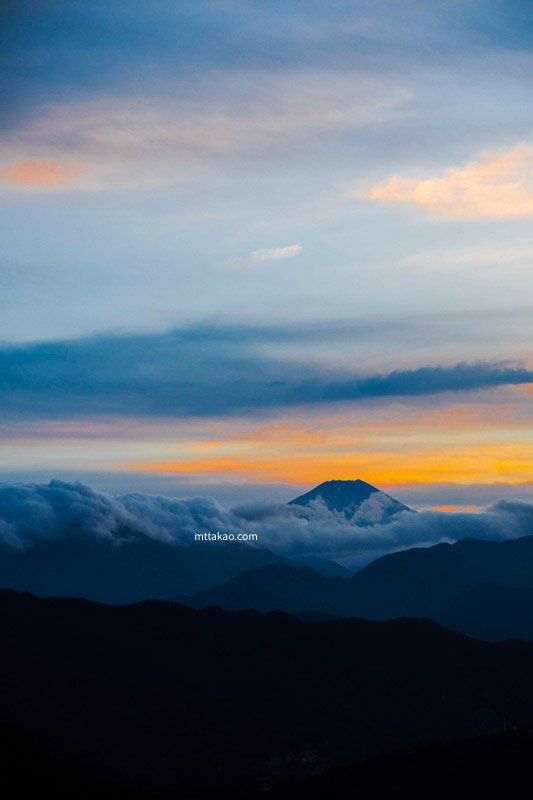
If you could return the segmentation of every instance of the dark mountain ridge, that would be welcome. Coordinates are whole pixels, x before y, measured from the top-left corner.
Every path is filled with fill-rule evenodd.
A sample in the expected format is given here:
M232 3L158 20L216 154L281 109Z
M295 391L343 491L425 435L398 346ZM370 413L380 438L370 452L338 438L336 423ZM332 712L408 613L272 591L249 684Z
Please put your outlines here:
M76 599L44 599L9 591L0 591L0 706L5 719L93 778L146 789L201 789L212 784L247 789L312 774L344 762L368 757L399 747L479 733L477 721L487 708L496 726L530 726L533 721L533 645L516 641L490 645L447 630L427 620L406 619L388 622L349 619L327 622L305 622L283 613L229 612L218 609L195 610L173 603L150 601L131 606L107 606Z

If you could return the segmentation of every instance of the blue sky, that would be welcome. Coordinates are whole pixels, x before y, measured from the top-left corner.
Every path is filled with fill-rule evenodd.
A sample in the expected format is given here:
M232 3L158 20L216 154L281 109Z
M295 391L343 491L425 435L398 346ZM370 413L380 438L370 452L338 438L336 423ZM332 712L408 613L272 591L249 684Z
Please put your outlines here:
M533 171L532 6L521 2L377 2L20 2L3 4L3 93L8 99L0 136L2 262L0 268L1 358L10 368L2 390L7 414L0 432L0 466L6 475L107 473L122 481L148 473L190 482L228 481L273 482L277 463L282 482L304 485L318 477L347 477L351 456L355 474L391 485L529 483L531 463L520 449L530 443ZM390 380L391 374L426 376L428 386L393 395L339 396L338 386ZM436 395L430 383L437 373L461 377ZM301 441L302 429L322 432L324 449ZM269 433L270 466L265 468L265 427L285 430L275 443ZM340 416L351 429L342 446L334 430ZM176 347L198 330L209 331L200 344ZM197 453L200 418L203 443L212 441L209 458ZM404 468L406 451L424 467L409 473ZM311 403L302 388L307 379L317 390ZM469 449L484 469L466 468ZM236 446L248 425L246 452ZM140 397L132 402L132 375ZM154 409L147 430L145 407ZM228 408L229 392L240 399Z

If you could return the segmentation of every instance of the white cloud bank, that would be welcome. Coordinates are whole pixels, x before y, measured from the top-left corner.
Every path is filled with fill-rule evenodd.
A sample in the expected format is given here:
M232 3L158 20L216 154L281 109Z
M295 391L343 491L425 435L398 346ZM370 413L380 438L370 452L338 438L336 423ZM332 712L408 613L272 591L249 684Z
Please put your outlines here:
M93 490L83 484L52 481L48 484L0 484L0 545L23 550L40 541L77 537L92 537L125 543L132 535L145 536L177 546L192 545L195 532L258 533L258 546L292 558L315 556L336 560L352 566L360 566L383 554L416 546L425 546L472 537L488 540L510 539L533 534L533 504L516 500L501 501L480 513L401 512L388 523L362 524L358 516L348 520L342 513L328 511L320 502L309 508L279 504L256 503L229 510L211 497L173 498L135 493L114 496Z

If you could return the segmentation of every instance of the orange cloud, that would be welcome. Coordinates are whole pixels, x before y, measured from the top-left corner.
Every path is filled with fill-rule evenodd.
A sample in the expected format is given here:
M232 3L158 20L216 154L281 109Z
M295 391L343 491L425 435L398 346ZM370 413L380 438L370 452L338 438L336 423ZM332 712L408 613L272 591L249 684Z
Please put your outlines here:
M393 450L402 451L414 448L439 446L449 441L451 434L456 443L474 445L493 441L506 441L523 440L531 426L531 415L515 406L498 405L455 406L451 408L415 412L403 409L404 417L359 419L351 417L328 417L317 420L312 418L306 423L287 421L265 424L240 430L224 430L219 438L189 442L188 447L192 455L202 457L207 453L261 452L279 455L296 451L307 453L309 457L321 457L327 452L332 453Z
M191 458L159 462L139 462L119 465L118 469L239 478L257 482L316 483L332 478L347 479L359 476L378 484L433 483L453 482L466 484L502 481L515 484L530 481L533 475L533 450L531 444L508 444L439 447L429 450L412 448L408 454L392 451L375 451L343 453L323 453L318 459L305 452L298 454L289 453L278 456L259 458L252 453L222 455L209 458Z
M56 161L44 161L36 159L29 159L20 161L0 168L0 178L4 181L20 186L30 188L55 188L71 182L86 174L87 168L77 163L63 163Z
M521 483L533 480L533 411L529 387L522 387L506 397L507 403L480 402L422 410L402 403L383 409L346 410L317 416L310 412L261 423L249 418L214 420L207 424L205 419L185 420L87 420L83 423L50 422L32 425L22 424L15 432L11 423L5 428L0 423L0 442L16 444L24 458L39 458L39 454L55 448L59 458L63 454L70 459L82 457L92 466L96 457L116 469L147 471L259 482L316 483L333 477L348 478L359 476L381 486L406 485L417 483Z
M358 475L382 485L418 483L489 483L497 481L519 483L531 480L533 475L533 450L530 405L523 402L529 395L521 391L512 404L459 406L421 411L398 406L394 417L373 414L368 419L355 415L292 419L256 425L226 422L219 428L217 438L194 438L199 432L193 427L188 438L185 429L177 440L167 436L165 441L138 448L138 457L129 461L123 458L119 469L163 472L268 482L313 483L332 478L352 478Z
M373 186L362 196L377 201L395 204L412 204L425 209L437 216L452 219L500 219L533 216L533 146L520 144L502 153L483 152L476 159L459 168L449 168L439 176L426 178L412 178L394 174L384 183Z

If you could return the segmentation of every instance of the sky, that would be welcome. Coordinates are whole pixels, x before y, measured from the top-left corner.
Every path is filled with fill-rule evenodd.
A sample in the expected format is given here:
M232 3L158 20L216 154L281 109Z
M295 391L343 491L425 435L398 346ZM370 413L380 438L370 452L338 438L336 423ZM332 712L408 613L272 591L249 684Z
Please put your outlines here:
M3 113L0 128L0 403L0 480L83 480L101 490L212 494L222 501L284 500L323 480L360 477L420 508L476 508L507 496L531 497L533 486L533 235L533 8L530 2L483 0L305 0L181 0L177 2L6 1L0 9Z

